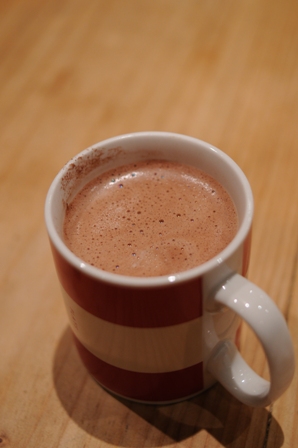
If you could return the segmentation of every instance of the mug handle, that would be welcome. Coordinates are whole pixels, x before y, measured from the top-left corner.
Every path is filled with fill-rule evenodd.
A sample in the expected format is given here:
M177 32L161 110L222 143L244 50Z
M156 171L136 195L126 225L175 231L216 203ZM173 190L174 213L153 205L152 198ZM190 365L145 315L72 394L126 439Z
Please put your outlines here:
M229 308L238 314L252 328L263 347L270 371L270 381L267 381L254 372L243 359L233 341L229 339L219 341L212 351L207 364L207 370L234 396L246 405L264 407L276 400L288 387L293 377L295 366L293 346L285 319L275 304L264 291L239 274L234 274L223 283L215 294L214 301Z

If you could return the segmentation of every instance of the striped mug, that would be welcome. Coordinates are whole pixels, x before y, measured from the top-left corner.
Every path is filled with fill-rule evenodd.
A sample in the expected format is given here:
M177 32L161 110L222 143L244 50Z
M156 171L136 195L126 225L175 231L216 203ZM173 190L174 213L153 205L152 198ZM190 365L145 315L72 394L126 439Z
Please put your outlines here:
M224 153L210 144L188 136L164 132L140 132L114 137L89 147L69 161L56 176L48 192L45 207L45 219L55 264L74 340L83 363L92 376L106 389L119 396L146 403L167 403L189 398L205 390L218 381L233 395L245 404L253 406L266 406L281 395L289 385L294 373L294 359L292 343L284 318L267 294L245 278L248 269L253 211L253 199L250 186L239 166ZM233 200L238 214L239 226L237 233L227 247L210 260L190 270L160 277L131 277L108 272L92 266L72 253L63 241L63 224L67 205L84 185L99 174L119 166L145 159L143 158L176 161L197 167L213 177L225 188ZM270 373L270 381L263 379L249 367L239 352L239 335L242 318L253 329L263 347Z

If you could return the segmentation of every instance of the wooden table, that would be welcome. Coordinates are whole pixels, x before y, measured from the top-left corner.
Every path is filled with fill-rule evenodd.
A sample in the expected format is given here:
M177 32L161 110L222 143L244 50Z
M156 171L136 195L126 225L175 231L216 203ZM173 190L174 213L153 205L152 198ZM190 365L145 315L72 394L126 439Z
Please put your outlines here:
M2 0L0 4L0 183L1 204L0 313L0 447L28 448L75 447L211 447L293 448L298 446L298 387L297 374L286 393L268 409L253 409L240 404L218 385L194 399L173 405L159 407L131 404L114 398L101 389L86 372L73 345L50 251L43 218L43 208L46 192L54 176L67 160L87 146L110 136L139 130L163 130L188 134L205 140L222 149L235 159L249 178L255 197L255 221L249 278L268 292L285 315L298 354L298 30L297 26L298 6L296 0L226 0L70 0ZM242 334L242 354L259 375L267 375L261 346L245 325Z

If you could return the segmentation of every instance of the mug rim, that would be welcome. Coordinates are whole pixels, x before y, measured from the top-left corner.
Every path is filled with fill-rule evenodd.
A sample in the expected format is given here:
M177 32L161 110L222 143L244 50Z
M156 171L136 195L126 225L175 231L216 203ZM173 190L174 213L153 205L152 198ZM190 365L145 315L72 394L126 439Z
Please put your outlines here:
M101 141L85 149L77 154L64 165L54 178L47 193L44 210L46 226L50 240L62 257L72 266L86 275L98 281L113 284L120 287L141 287L150 288L166 286L193 280L213 270L219 266L232 255L243 242L251 229L254 205L252 191L249 182L242 170L233 159L224 152L216 147L202 140L187 135L169 132L157 131L144 131L118 135ZM136 139L138 138L162 138L166 139L171 138L180 139L194 144L201 145L217 154L221 158L233 169L235 175L241 183L245 192L246 204L244 216L241 224L236 234L230 243L220 252L214 257L202 264L191 269L167 275L147 277L139 277L116 274L93 266L89 264L77 256L68 248L59 234L55 226L52 214L52 207L53 197L56 190L61 184L61 180L71 165L80 157L90 153L95 149L113 144L118 144L125 139Z

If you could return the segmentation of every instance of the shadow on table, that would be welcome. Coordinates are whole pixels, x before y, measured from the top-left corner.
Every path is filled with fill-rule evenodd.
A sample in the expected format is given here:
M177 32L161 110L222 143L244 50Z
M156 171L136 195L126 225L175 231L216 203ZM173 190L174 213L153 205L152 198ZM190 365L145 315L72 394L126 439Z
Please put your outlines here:
M53 365L53 375L55 388L62 405L72 420L87 433L109 444L125 447L146 447L163 446L182 441L193 436L197 442L211 436L217 440L222 446L228 446L234 448L245 445L248 438L252 441L253 448L278 448L282 446L284 441L282 430L277 422L266 409L251 408L241 404L229 394L218 384L204 393L192 399L171 405L163 406L144 405L117 398L103 390L90 376L86 371L79 358L74 345L71 332L68 328L63 334L56 350ZM266 445L269 425L275 436L274 447Z

